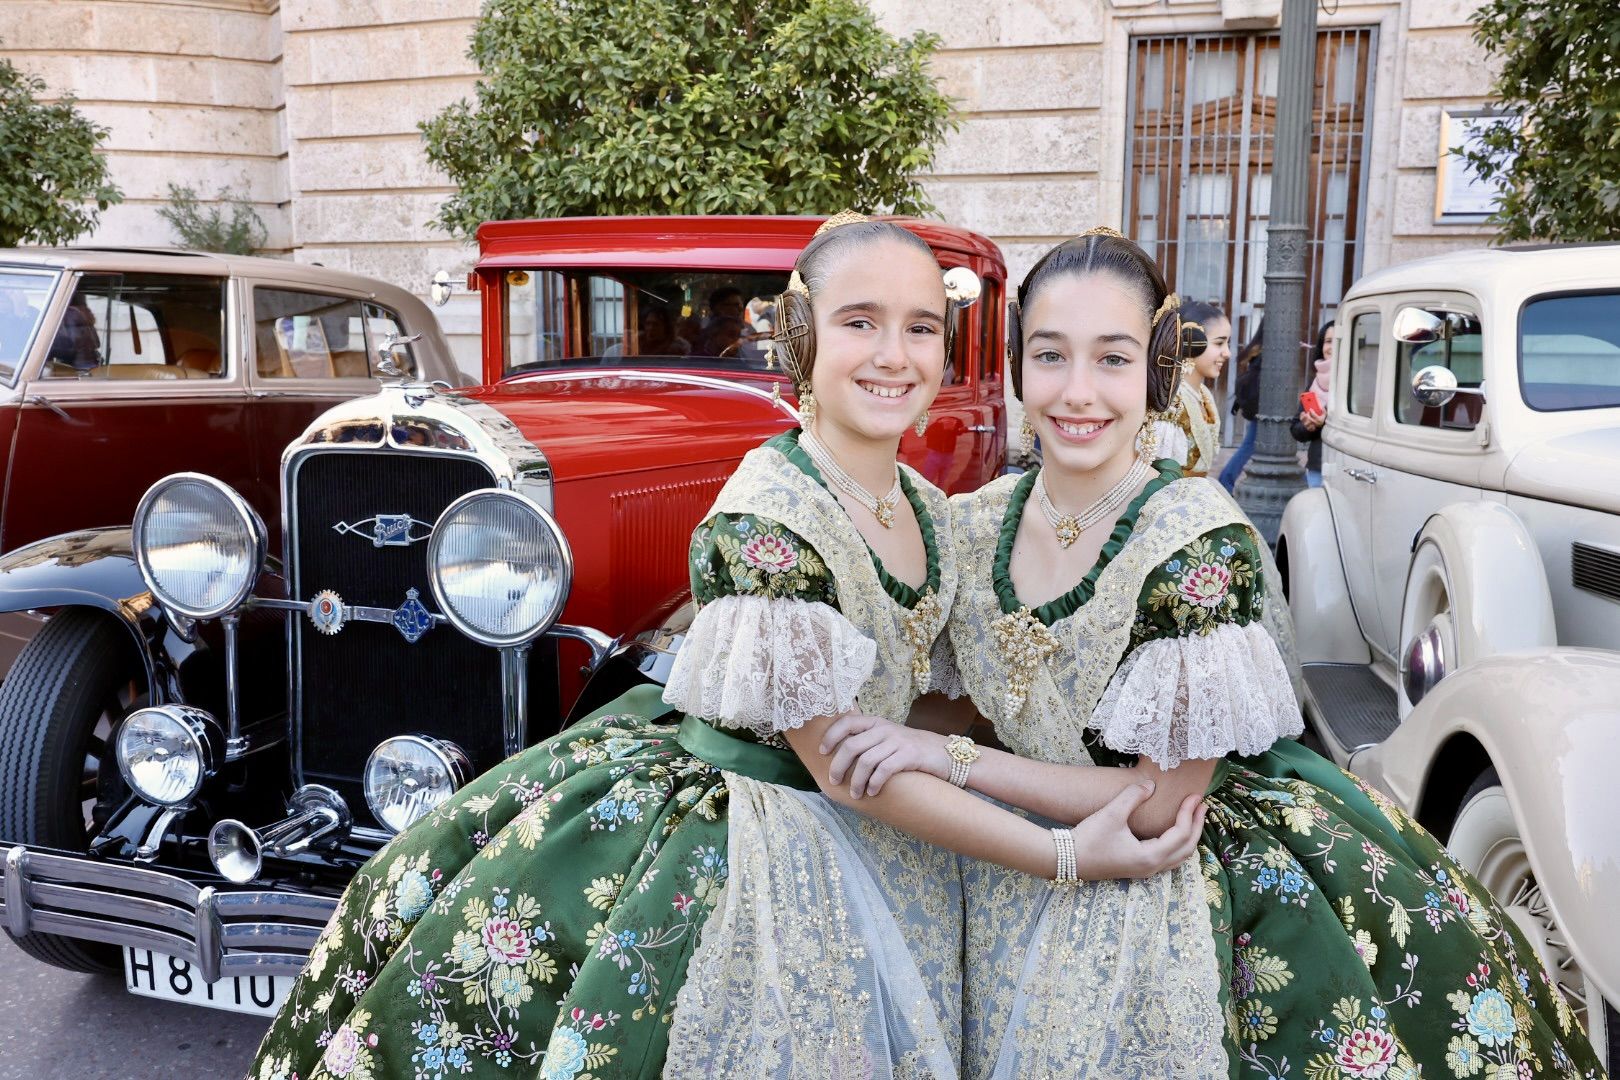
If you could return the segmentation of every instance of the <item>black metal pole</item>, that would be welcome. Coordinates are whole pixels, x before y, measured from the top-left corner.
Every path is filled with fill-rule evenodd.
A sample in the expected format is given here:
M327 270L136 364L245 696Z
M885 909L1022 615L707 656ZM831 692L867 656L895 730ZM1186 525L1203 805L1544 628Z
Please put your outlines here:
M1277 116L1265 283L1265 323L1255 452L1237 485L1237 500L1267 541L1275 544L1285 503L1304 486L1304 474L1288 424L1298 415L1301 366L1300 342L1306 334L1306 286L1309 231L1308 185L1315 90L1316 0L1283 0L1277 96Z

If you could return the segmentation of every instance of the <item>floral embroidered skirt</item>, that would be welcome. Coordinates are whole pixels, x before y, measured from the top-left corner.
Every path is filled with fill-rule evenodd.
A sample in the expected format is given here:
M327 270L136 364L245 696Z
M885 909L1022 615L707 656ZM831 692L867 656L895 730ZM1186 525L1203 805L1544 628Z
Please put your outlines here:
M1532 1076L1602 1077L1603 1070L1570 1010L1517 926L1432 836L1380 795L1296 743L1284 740L1264 756L1223 762L1213 783L1198 861L1144 882L1101 882L1061 891L985 864L964 865L967 919L963 1076L1015 1080L1040 1077L1181 1078L1252 1080L1529 1080Z
M654 688L640 688L593 717L503 763L465 787L451 801L386 845L355 877L258 1051L254 1080L541 1076L547 1080L579 1080L656 1075L662 1068L675 998L702 927L727 884L727 791L721 771L690 755L675 740L676 727L651 721L666 712Z
M1516 925L1430 834L1380 794L1293 742L1283 742L1263 756L1225 765L1225 780L1211 793L1201 858L1230 1032L1227 1050L1232 1077L1399 1080L1442 1077L1526 1080L1533 1076L1603 1076L1602 1068L1565 1001Z

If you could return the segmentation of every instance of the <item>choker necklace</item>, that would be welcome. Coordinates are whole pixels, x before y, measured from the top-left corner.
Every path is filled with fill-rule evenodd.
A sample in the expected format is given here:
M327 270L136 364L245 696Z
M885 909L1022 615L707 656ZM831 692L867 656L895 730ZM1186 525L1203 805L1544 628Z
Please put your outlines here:
M903 495L898 466L896 466L894 483L888 493L881 498L873 495L843 469L828 450L806 430L800 437L800 442L824 477L834 486L854 498L871 513L885 530L893 527L896 509Z
M1037 500L1044 515L1055 531L1060 547L1066 549L1079 539L1084 531L1110 515L1154 469L1144 460L1138 457L1126 474L1100 498L1076 515L1062 515L1053 504L1047 491L1044 469L1038 474L1035 485Z

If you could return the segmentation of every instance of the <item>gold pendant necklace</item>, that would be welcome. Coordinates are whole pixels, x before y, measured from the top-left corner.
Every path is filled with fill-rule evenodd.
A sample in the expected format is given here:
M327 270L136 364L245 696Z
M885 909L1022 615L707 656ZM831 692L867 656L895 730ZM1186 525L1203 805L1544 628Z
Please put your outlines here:
M1078 513L1071 515L1062 514L1051 501L1045 482L1046 476L1044 470L1039 473L1035 482L1037 501L1046 519L1054 530L1060 547L1066 549L1078 540L1085 530L1112 514L1128 496L1152 471L1152 466L1138 457L1124 476L1099 499Z
M822 445L807 430L800 435L800 442L824 477L835 487L848 494L869 511L884 529L893 528L896 510L903 494L898 466L896 466L894 484L884 497L874 496L843 469L827 448Z

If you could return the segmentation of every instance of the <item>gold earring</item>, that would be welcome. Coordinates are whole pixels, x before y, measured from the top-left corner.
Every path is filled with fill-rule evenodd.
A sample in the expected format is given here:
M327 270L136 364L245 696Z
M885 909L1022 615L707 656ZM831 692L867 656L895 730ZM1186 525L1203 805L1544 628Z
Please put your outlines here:
M920 437L924 435L930 419L930 413L926 409L917 419L914 423L913 428L916 435Z
M1137 436L1136 443L1138 454L1143 461L1150 463L1154 462L1157 449L1157 435L1154 425L1159 418L1151 409L1147 414Z
M814 423L816 414L816 402L813 394L807 383L800 388L798 409L801 429L809 430Z
M1027 415L1023 417L1020 429L1021 447L1024 454L1033 454L1035 446L1036 433Z

